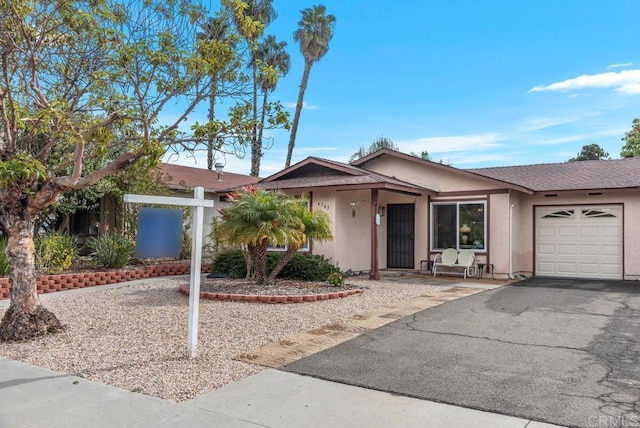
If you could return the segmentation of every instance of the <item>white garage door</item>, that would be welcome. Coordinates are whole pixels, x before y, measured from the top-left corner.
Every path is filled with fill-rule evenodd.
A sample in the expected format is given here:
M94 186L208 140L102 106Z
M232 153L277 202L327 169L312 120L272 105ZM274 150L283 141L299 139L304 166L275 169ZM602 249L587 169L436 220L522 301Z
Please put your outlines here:
M593 206L536 207L536 275L543 276L622 279L623 210L621 205L597 205Z

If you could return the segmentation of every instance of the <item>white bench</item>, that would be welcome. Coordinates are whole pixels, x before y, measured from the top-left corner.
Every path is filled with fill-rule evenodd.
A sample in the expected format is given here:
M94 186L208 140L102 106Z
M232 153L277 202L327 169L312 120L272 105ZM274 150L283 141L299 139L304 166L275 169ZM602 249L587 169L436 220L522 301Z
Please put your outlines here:
M435 256L433 264L433 275L436 276L438 272L442 272L444 268L463 268L462 273L465 279L469 276L473 276L476 274L475 253L471 250L464 249L459 252L452 248L448 248L441 253Z

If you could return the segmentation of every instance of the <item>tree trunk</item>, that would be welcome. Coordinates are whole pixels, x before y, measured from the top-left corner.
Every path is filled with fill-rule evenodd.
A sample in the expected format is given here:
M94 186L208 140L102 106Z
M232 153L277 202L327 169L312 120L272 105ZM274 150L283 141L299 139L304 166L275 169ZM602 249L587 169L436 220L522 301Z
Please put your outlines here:
M37 292L36 283L35 251L33 235L35 220L23 216L4 213L3 215L3 222L8 235L6 254L11 266L10 280L11 284L11 304L0 324L0 340L7 341L23 340L63 330L63 326L54 314L44 308L40 303Z
M267 284L266 268L267 260L267 256L266 241L261 244L257 245L250 245L249 250L251 257L253 261L253 266L255 274L255 279L257 284L262 285Z
M274 281L276 277L287 264L296 253L298 249L290 246L282 255L280 259L269 274L267 278L268 282Z
M312 63L311 61L305 61L305 65L300 87L297 101L295 113L292 125L287 155L284 168L288 168L291 163L292 154L295 144L296 137L301 111L303 106L303 102L304 96L308 82L308 80Z
M251 156L251 166L250 175L253 176L258 177L259 173L262 154L261 145L257 138L257 129L258 125L257 120L257 66L255 57L255 53L253 53L252 63L253 91L253 100L252 104L254 125L252 131Z
M263 139L263 132L265 121L267 104L268 96L268 92L265 90L263 94L263 100L262 105L261 118L259 124L257 140L261 148L263 147L262 141Z
M208 121L211 122L215 119L215 103L217 91L217 85L215 81L212 81L211 96L210 94L209 100ZM215 142L216 140L213 136L209 135L207 145L207 166L208 170L213 170L214 162L214 154Z

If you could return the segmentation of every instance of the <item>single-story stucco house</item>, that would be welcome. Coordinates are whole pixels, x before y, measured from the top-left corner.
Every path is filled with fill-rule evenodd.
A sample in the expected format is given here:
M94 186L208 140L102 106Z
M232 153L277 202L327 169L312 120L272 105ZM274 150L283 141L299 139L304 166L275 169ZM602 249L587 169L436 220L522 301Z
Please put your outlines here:
M343 270L368 271L375 279L379 269L420 269L446 248L473 249L479 262L493 265L495 276L504 278L519 274L541 276L640 280L640 158L472 169L460 169L383 148L350 164L312 157L259 181L258 186L269 189L280 189L289 193L310 195L312 209L326 211L332 219L333 242L313 243L311 253L324 255Z

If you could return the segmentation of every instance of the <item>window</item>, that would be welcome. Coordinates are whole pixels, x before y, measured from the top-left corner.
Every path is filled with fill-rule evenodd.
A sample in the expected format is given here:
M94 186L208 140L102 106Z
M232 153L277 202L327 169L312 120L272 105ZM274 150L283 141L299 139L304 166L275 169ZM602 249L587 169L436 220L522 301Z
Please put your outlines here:
M270 243L272 242L267 242L267 250L270 251L286 251L287 247L286 245L280 245L274 246ZM309 252L310 250L310 243L309 239L307 239L301 248L298 249L299 252ZM307 206L307 209L311 210L311 204L310 199L307 199L303 201Z
M436 203L431 203L431 250L443 250L447 248L466 249L471 249L482 251L485 249L486 236L486 202L482 201L474 202L458 202Z

